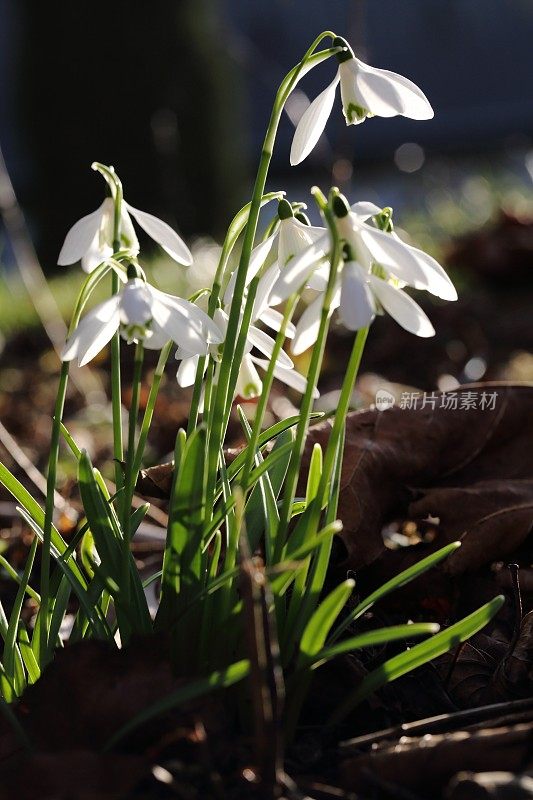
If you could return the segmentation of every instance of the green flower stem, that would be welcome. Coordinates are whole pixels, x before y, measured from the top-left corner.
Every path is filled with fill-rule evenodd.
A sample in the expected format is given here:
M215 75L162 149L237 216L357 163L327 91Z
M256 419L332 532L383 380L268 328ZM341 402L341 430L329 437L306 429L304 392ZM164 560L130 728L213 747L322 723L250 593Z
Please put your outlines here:
M208 303L208 314L212 318L218 305L227 273L227 268L231 254L246 223L251 203L244 206L235 216L229 226L223 244ZM187 436L191 435L198 423L198 417L201 394L204 379L207 356L202 356L199 361L195 379L187 430ZM283 198L284 192L271 192L264 195L261 199L261 206L273 200ZM208 409L210 393L206 390L206 396L204 400L204 408ZM209 366L212 371L212 363Z
M173 342L170 341L162 348L154 374L142 422L138 441L132 468L131 488L133 493L141 466L148 435L153 417L156 402L164 370L170 354Z
M45 505L45 515L43 527L43 547L42 551L40 584L41 588L41 606L38 623L40 627L40 665L42 669L46 662L48 650L47 644L48 634L51 534L53 521L54 503L54 495L56 484L57 468L62 419L67 388L70 362L63 362L62 364L52 423L51 441L47 477L47 493ZM88 276L81 288L75 306L68 332L68 338L72 334L78 324L83 310L92 292L98 284L111 268L109 264L104 263Z
M118 329L111 340L111 382L112 404L113 436L113 448L115 463L115 479L117 495L117 502L119 513L124 503L124 499L121 490L124 484L124 478L122 470L123 454L122 426L121 378L120 365L120 333ZM115 187L114 208L113 254L120 252L121 244L120 240L121 212L123 197L122 185L117 175L113 172ZM113 270L112 277L112 295L118 294L120 288L119 278Z
M252 316L255 298L259 281L259 274L253 278L248 287L245 305L237 340L233 355L228 384L228 393L224 419L223 433L225 433L230 417L234 399L237 382L247 344L247 340L249 329L253 321Z
M121 385L120 360L120 334L118 329L111 341L111 384L113 431L113 446L115 466L115 480L117 492L117 505L120 518L124 503L124 496L121 490L124 486L124 477L122 469L123 455L122 424ZM123 190L121 182L113 167L110 167L95 161L91 166L102 175L108 184L114 201L113 238L113 255L117 255L121 250L121 220L123 197ZM112 278L112 295L118 294L120 287L118 276L113 271Z
M339 448L343 447L346 420L355 383L368 333L368 327L358 330L353 346L337 407L331 432L325 453L321 477L308 522L309 531L318 531L322 510L327 503L326 523L336 520L338 493L328 499L329 489ZM296 607L293 612L295 623L292 630L287 632L290 636L290 646L297 648L304 627L319 599L332 547L332 538L320 546L313 559L312 564L306 583L305 595L296 602ZM339 455L342 463L342 451ZM288 652L287 659L292 656Z
M134 361L134 367L132 383L132 390L129 414L128 435L128 442L125 475L125 493L123 526L128 542L130 538L129 534L131 514L131 501L133 496L135 485L133 481L134 476L135 448L135 437L139 408L139 401L142 376L142 371L144 359L144 347L142 341L138 341L136 345Z
M346 417L350 409L350 404L352 395L359 369L369 329L367 327L359 330L355 338L350 358L343 383L336 411L332 428L324 458L323 469L317 495L323 505L326 499L327 486L330 481L338 446L346 424ZM320 506L317 502L317 511Z
M40 651L40 658L39 662L41 671L46 664L48 656L49 603L51 547L51 537L54 508L54 496L56 485L57 469L62 419L68 382L69 370L69 362L62 362L61 370L52 424L50 451L47 478L47 490L43 531L43 538L40 579L41 606L39 615L40 633L39 645Z
M225 433L225 422L228 417L227 408L231 406L233 396L230 385L232 366L234 361L239 327L243 328L246 324L244 316L241 324L241 312L247 272L257 228L258 218L278 127L285 103L305 67L311 60L315 49L324 38L336 38L332 32L327 31L318 36L306 53L300 63L289 72L278 89L265 137L252 197L239 265L237 270L235 290L229 318L224 350L215 393L213 400L213 427L210 431L208 454L209 485L214 488L220 449ZM315 54L317 63L338 52L338 48L331 48L321 54ZM212 494L207 494L207 508L212 507Z
M303 398L300 410L300 415L284 487L284 497L280 515L279 529L276 539L276 551L273 556L275 561L279 559L286 537L291 515L292 506L296 492L301 460L303 454L309 423L313 400L312 395L317 383L322 363L331 314L331 306L336 285L337 274L341 255L341 241L330 209L325 198L315 186L312 191L327 221L332 241L328 282L324 296L318 335L313 349L307 377L307 388Z
M187 437L190 437L198 424L199 409L202 389L207 359L209 357L204 355L199 357L198 366L196 372L190 409L187 428Z
M262 382L262 390L260 395L250 438L247 445L246 458L242 473L241 485L244 491L248 483L250 474L253 467L259 438L274 377L274 370L276 362L282 348L286 335L286 328L291 319L298 300L298 295L294 294L287 301L281 325L276 338L274 347L267 371Z

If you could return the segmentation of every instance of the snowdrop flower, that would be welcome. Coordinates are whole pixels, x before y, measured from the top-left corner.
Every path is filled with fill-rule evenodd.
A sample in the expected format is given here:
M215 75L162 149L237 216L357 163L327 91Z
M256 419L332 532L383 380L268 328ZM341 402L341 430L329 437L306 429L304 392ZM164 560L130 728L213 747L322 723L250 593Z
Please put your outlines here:
M349 245L357 260L369 273L375 263L397 279L414 288L426 290L438 297L447 300L457 300L457 293L447 274L434 258L419 249L405 243L393 232L386 232L368 224L368 218L382 215L382 209L369 202L359 202L350 207L343 196L339 195L334 198L333 207L340 236ZM329 248L329 234L326 233L297 257L281 272L271 292L270 303L277 305L306 283L317 289L325 288L329 267L321 263L326 258Z
M80 260L85 272L90 273L103 261L113 254L114 202L113 197L106 197L98 209L77 221L68 232L59 255L58 264L63 266L75 263ZM135 208L123 201L121 211L120 239L122 246L134 256L139 253L139 243L131 220L132 216L142 229L168 253L177 262L187 266L192 265L192 256L188 248L175 231L162 220L148 213Z
M280 273L293 258L306 250L310 245L324 234L325 228L311 226L301 212L295 212L288 200L280 199L277 212L279 220L279 224L276 230L252 251L245 283L246 287L260 270L272 249L277 243L277 261L272 265L270 274ZM233 296L236 280L236 270L230 278L224 297L224 304L229 304Z
M245 399L249 399L260 395L262 390L262 383L257 371L256 366L266 370L272 357L275 341L267 334L252 324L248 332L244 355L239 372L235 391L235 395ZM306 379L295 370L292 360L282 349L276 360L274 368L274 377L300 392L304 394L307 384ZM194 383L199 360L198 356L193 355L184 347L180 347L176 353L176 359L182 359L177 372L177 380L179 385L183 387L190 386ZM214 321L223 333L226 334L229 317L227 310L217 309L214 315ZM215 360L220 360L220 348L211 346L209 351ZM250 353L254 347L262 353L267 358L262 358ZM319 396L315 390L315 397Z
M81 367L96 356L111 339L119 327L123 337L130 343L140 341L149 349L160 349L169 339L192 354L206 353L210 344L222 342L222 334L217 326L207 315L191 302L165 293L156 289L137 276L134 267L125 285L119 293L101 303L86 314L67 341L62 353L63 362L77 357Z
M336 76L330 85L311 103L302 116L297 126L293 140L290 156L291 165L297 165L307 157L316 144L324 129L332 109L338 84L340 83L341 97L344 115L347 125L356 125L373 116L390 117L401 115L417 120L431 119L434 115L431 105L421 90L412 82L399 74L386 70L371 67L355 57L353 51L344 39L338 37L333 41L334 46L341 46L346 48L337 55L339 66Z
M456 301L457 295L454 286L438 262L426 253L401 241L394 232L381 230L368 224L367 220L371 217L384 220L390 228L390 215L371 203L357 203L350 208L343 196L337 196L332 203L340 235L345 243L345 260L340 269L331 308L339 308L340 318L350 330L356 330L370 324L376 313L388 312L403 328L419 336L425 337L434 335L434 329L426 315L414 300L401 289L406 285L425 290L443 299ZM278 280L271 294L286 296L293 292L293 283L300 284L307 279L311 287L320 293L302 315L297 325L292 350L296 354L301 353L315 342L318 330L323 299L322 294L326 287L329 273L329 264L322 265L320 259L324 258L329 245L326 238L318 241L293 263L293 275L289 276L289 285L283 285L283 274Z

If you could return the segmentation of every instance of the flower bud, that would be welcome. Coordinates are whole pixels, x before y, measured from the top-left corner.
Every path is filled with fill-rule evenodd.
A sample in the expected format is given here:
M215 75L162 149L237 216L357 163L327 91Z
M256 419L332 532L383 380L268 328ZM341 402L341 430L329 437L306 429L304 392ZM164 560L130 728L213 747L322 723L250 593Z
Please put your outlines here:
M127 269L127 280L140 279L144 279L144 275L138 264L133 262L129 262Z
M352 49L346 40L342 37L336 37L333 41L333 47L340 47L344 48L341 52L337 53L337 58L340 64L351 59L355 57Z
M376 215L374 218L376 224L379 229L386 232L393 232L393 224L392 219L393 209L390 207L386 207L382 209L381 213Z
M354 261L355 260L352 247L351 246L347 241L343 245L343 260L346 262Z
M277 213L280 220L283 220L291 218L294 216L293 210L291 204L285 199L283 198L279 200Z
M294 215L297 220L307 226L311 226L311 224L310 220L306 214L302 211L300 210Z
M348 202L345 196L341 194L333 196L332 206L334 215L338 218L342 218L347 216L350 211L350 207Z

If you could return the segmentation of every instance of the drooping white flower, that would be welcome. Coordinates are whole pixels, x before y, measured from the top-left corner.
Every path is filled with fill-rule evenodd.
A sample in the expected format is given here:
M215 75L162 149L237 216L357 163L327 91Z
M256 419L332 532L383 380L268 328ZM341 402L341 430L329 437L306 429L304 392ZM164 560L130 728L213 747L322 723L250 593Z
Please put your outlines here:
M119 293L99 304L85 315L67 341L62 353L62 359L67 362L77 357L80 365L85 365L97 355L110 340L119 327L123 337L130 342L143 341L144 346L150 349L160 349L169 339L193 354L205 354L211 344L221 342L223 337L218 327L207 315L191 302L159 291L138 277L131 277Z
M112 197L107 197L98 209L77 221L68 232L59 255L58 264L64 266L81 261L82 267L88 274L113 253L114 203ZM120 241L123 248L129 250L133 257L139 253L139 243L131 220L132 216L142 229L168 253L177 262L187 266L192 265L192 256L188 248L180 237L167 223L148 213L135 208L124 201L121 208Z
M269 275L279 274L293 258L305 251L314 241L323 236L325 229L320 227L314 227L300 220L298 216L303 217L301 212L296 215L290 203L286 199L281 199L278 204L278 211L279 223L275 231L252 251L248 268L245 285L247 286L259 272L273 248L277 246L276 261L269 270ZM224 303L228 306L233 296L237 274L236 270L229 280L224 297Z
M432 256L402 241L396 234L383 231L368 223L368 218L381 214L381 209L369 202L356 203L350 208L345 199L339 196L335 198L334 207L339 234L356 255L356 260L370 273L375 263L396 279L414 288L425 290L444 300L457 300L457 292L445 271ZM314 242L304 253L293 259L286 269L281 272L272 290L270 300L273 306L279 304L306 283L317 289L324 287L329 273L329 266L323 263L329 248L329 234L325 234Z
M298 123L293 140L290 156L291 165L297 165L307 157L316 144L324 129L332 109L338 84L340 83L341 97L344 115L347 125L356 125L373 116L390 117L400 115L417 120L431 119L434 115L430 104L423 92L411 81L397 73L369 66L357 58L345 40L339 37L333 41L334 46L341 46L346 49L338 54L339 68L333 81L308 107Z
M249 399L260 395L262 390L262 383L256 368L256 365L266 370L272 357L275 344L274 339L252 324L249 328L243 357L240 367L235 391L235 395L245 399ZM274 368L274 377L304 394L307 385L306 379L295 370L293 363L285 351L281 350L276 360ZM194 383L199 360L198 356L193 355L181 346L176 353L176 359L181 359L181 363L177 371L177 380L179 385L183 387L190 386ZM228 312L218 308L214 315L214 321L225 336L229 318ZM215 360L220 360L220 351L218 347L210 346L210 352ZM267 358L261 358L251 353L253 347L258 350ZM315 389L314 396L319 396Z
M434 335L434 329L426 315L414 300L401 289L406 285L425 290L443 299L456 301L457 295L455 288L443 269L431 256L401 241L395 233L383 231L367 223L369 216L378 217L383 211L372 203L358 203L350 208L343 197L336 197L333 205L339 233L345 243L348 256L339 269L332 302L332 310L338 308L341 319L349 329L356 330L370 324L376 313L387 312L405 329L419 336L425 337ZM305 281L319 294L304 312L297 325L292 348L292 353L299 354L312 345L317 338L324 292L328 281L330 263L323 263L329 244L326 237L313 245L291 265L292 276L280 275L271 295L274 301L287 296Z

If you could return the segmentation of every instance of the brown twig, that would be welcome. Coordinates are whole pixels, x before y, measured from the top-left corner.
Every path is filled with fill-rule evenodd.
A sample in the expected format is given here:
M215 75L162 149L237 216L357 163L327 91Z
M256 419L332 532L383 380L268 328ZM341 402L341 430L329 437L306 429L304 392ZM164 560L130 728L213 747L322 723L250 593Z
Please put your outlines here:
M279 649L273 616L269 613L272 601L263 569L256 566L251 558L246 536L241 529L240 544L240 556L241 589L244 608L246 637L251 666L250 681L254 714L254 728L255 760L265 797L276 798L282 795L285 782L281 730L281 716L284 688L282 672L279 660Z

